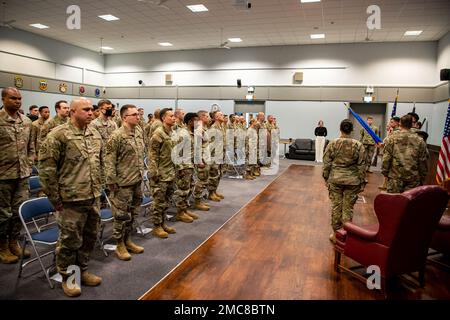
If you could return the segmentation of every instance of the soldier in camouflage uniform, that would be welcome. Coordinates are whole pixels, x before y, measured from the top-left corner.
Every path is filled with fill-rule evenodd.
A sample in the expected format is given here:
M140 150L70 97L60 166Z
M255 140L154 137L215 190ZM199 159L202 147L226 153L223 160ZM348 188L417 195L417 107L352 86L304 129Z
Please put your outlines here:
M122 124L122 121L120 116L120 112L116 109L114 105L113 106L113 110L112 119L116 124L118 128L120 128Z
M175 229L166 225L166 212L170 205L173 191L173 185L175 178L175 166L172 160L171 155L174 144L172 137L172 127L175 121L172 109L164 108L160 114L163 126L155 130L150 140L148 152L149 166L149 174L150 184L154 201L152 205L153 216L152 216L154 227L151 233L160 238L167 238L169 233L175 233Z
M371 173L370 168L375 150L376 146L375 147L375 142L372 137L368 134L364 128L363 127L360 131L360 136L361 136L360 140L363 145L364 145L365 151L365 162L366 166L365 171ZM379 134L379 129L375 126L373 124L373 118L369 116L367 119L367 123L378 136Z
M99 132L102 138L102 144L103 148L102 152L102 156L106 156L106 144L108 140L114 131L118 129L116 122L112 120L113 112L113 106L111 100L101 99L97 104L100 110L100 115L89 124ZM105 183L105 166L101 166L101 173L102 183L105 189L106 188Z
M163 124L160 117L160 112L161 110L159 108L154 111L154 120L150 126L150 128L148 131L148 140L149 142L152 137L154 132L159 128L163 128Z
M335 231L341 228L345 222L352 220L353 214L353 208L360 192L364 188L365 166L365 151L363 145L358 141L351 138L350 135L353 130L353 124L347 118L341 122L340 127L341 134L340 138L331 141L325 149L323 161L323 176L328 187L329 195L332 205L331 225L334 232L330 236L330 241L335 242Z
M400 131L388 137L385 143L382 167L382 173L387 179L387 193L401 193L408 190L422 185L427 174L427 163L428 153L426 144L420 136L410 130L412 125L412 118L409 114L401 118L400 123Z
M2 98L3 106L0 111L0 224L0 263L16 263L22 254L22 248L19 246L18 241L22 224L20 220L18 210L21 203L28 199L28 178L31 174L31 168L34 157L34 145L31 138L31 120L18 112L21 106L22 96L16 88L8 87L2 90ZM30 253L26 251L23 257L29 257Z
M199 145L201 142L202 156L202 163L195 163L195 173L197 177L197 180L195 184L193 193L195 201L194 204L194 208L198 210L207 211L210 209L209 204L203 201L203 194L205 189L207 189L209 176L209 167L208 163L210 162L209 139L207 132L207 126L210 120L209 115L207 111L202 110L198 112L199 124L195 129L194 137Z
M32 141L35 147L35 160L37 160L38 150L39 152L40 140L40 134L41 130L44 125L44 124L48 123L50 116L50 112L48 107L46 106L42 106L39 108L40 118L32 123Z
M189 113L185 115L183 122L184 128L179 129L177 142L177 146L180 151L176 166L176 189L174 195L174 199L181 221L186 222L192 222L192 219L198 219L198 215L189 211L188 212L189 202L189 198L193 189L194 159L194 127L195 123L198 119L197 113Z
M57 115L42 126L40 133L40 141L43 142L51 130L60 125L67 123L67 122L69 118L70 110L69 106L66 101L62 100L59 101L55 103L55 108Z
M215 145L215 149L211 150L212 161L209 167L208 190L208 199L213 201L220 202L225 197L217 192L220 181L222 174L223 157L226 145L226 132L225 128L223 124L223 113L219 111L215 111L213 114L213 118L214 122L209 130L209 136L211 137L210 144L210 148ZM223 140L215 142L215 138L220 138ZM217 153L220 159L213 159ZM222 150L218 150L219 147Z
M246 152L246 169L245 180L254 180L255 176L252 174L255 172L255 168L257 160L257 153L252 154L252 151L257 150L258 137L256 129L255 130L256 124L256 119L250 119L250 125L247 131L246 138L245 148Z
M121 260L127 261L131 259L129 252L139 254L144 252L144 248L133 243L131 239L131 233L134 221L139 214L140 206L142 199L142 176L144 169L144 142L142 131L137 128L139 125L139 115L136 106L132 105L125 105L121 107L122 126L118 130L114 131L106 144L105 167L106 183L111 193L112 210L114 218L113 229L113 237L117 242L116 255Z
M81 289L77 283L72 286L67 285L68 274L66 269L73 264L81 268L81 284L89 286L98 286L101 282L101 278L87 271L90 254L96 243L100 220L100 198L102 185L100 175L102 139L98 131L88 125L93 117L93 110L92 103L85 98L75 98L71 104L71 118L69 122L54 129L42 144L39 153L39 174L44 191L56 210L56 217L60 233L56 249L56 263L57 271L63 276L62 287L66 295L71 297L81 295Z
M186 123L185 125L184 120L185 112L183 108L177 108L174 113L175 118L175 122L172 128L172 129L175 133L177 130L178 129L187 128Z

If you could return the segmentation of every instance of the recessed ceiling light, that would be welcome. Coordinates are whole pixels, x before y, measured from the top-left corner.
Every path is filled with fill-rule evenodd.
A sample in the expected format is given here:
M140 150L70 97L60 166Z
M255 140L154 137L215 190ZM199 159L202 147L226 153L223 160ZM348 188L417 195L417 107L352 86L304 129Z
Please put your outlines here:
M40 29L45 29L49 28L49 26L38 23L34 23L36 24L30 24L30 26Z
M240 38L229 38L228 40L231 42L242 42L242 39Z
M107 21L111 21L120 20L119 18L113 15L109 14L105 15L102 15L98 16L98 17L103 19Z
M165 47L169 46L173 46L174 45L168 42L159 42L161 43L157 43L161 46L165 46Z
M319 2L322 0L301 0L301 3L308 3Z
M113 50L113 48L108 46L102 46L101 48L105 50Z
M202 4L198 4L196 5L187 5L187 9L188 8L193 12L204 12L209 10Z
M321 39L325 38L325 34L311 34L310 37L312 39Z
M403 34L406 36L417 36L421 34L422 32L422 30L415 30L411 31L407 31Z

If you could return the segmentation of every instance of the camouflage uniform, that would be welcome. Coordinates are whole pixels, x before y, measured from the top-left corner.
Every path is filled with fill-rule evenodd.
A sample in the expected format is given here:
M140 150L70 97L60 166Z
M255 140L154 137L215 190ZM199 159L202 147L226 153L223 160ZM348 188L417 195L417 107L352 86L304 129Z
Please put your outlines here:
M122 121L120 116L120 112L118 110L113 117L112 118L112 119L116 124L119 129L122 125Z
M56 116L48 121L47 123L42 126L40 133L40 141L43 142L49 133L51 131L56 127L61 125L67 123L69 117L63 118L57 115L58 116Z
M142 201L142 176L144 168L144 163L143 159L144 153L144 142L142 132L137 126L133 132L124 125L111 135L106 145L105 166L106 185L116 184L119 189L112 193L111 199L114 218L113 231L113 238L119 240L123 238L127 239L132 230L133 222L139 213L140 205Z
M207 188L209 193L217 191L220 181L222 174L222 164L224 163L223 158L224 153L226 150L226 141L225 139L226 135L225 126L216 122L211 125L210 131L211 133L215 131L217 135L222 134L222 146L218 141L217 147L222 147L222 156L220 157L220 150L211 150L211 154L212 160L211 164L209 167L209 171L208 184ZM216 152L220 158L220 162L218 164L214 159ZM214 143L214 134L211 134L210 148L212 143Z
M425 179L427 172L427 163L428 153L426 144L422 138L410 130L406 131L401 131L391 135L386 139L386 143L384 149L382 168L382 174L388 179L387 184L387 192L392 193L401 193L421 185Z
M363 129L361 129L360 133L361 137L360 142L364 145L365 153L365 162L366 166L365 171L367 172L370 168L375 150L375 142L371 136ZM375 126L370 126L374 132L378 135L379 135L379 129Z
M45 121L42 117L37 120L32 122L31 132L31 136L32 142L34 145L36 155L36 159L39 150L40 142L43 140L40 140L40 133L44 125L50 121L50 120Z
M193 193L196 202L201 201L203 194L204 190L207 189L209 176L209 167L208 163L210 163L209 140L206 127L204 125L196 128L197 132L193 135L195 140L195 137L201 137L202 151L202 158L204 166L202 169L199 164L195 164L195 175L197 176L197 180L195 184Z
M18 239L21 228L21 222L18 214L18 210L21 203L28 199L28 178L31 174L31 168L35 152L31 137L31 130L32 122L25 116L19 113L16 119L12 118L3 107L0 111L0 216L0 240L5 240L9 237L10 241Z
M170 205L171 200L171 196L173 192L173 184L175 177L175 167L171 158L171 154L174 144L172 137L172 131L167 129L163 125L163 127L156 129L150 140L148 152L150 184L154 201L152 205L153 209L153 222L156 228L164 224L166 212Z
M332 211L331 224L334 231L340 229L346 221L352 221L353 213L353 209L364 181L365 171L365 151L363 146L359 141L352 139L348 136L342 135L341 137L329 143L324 153L323 177L328 185L329 195L332 205Z
M99 132L102 138L102 144L103 148L102 151L102 155L105 156L106 154L106 142L107 144L109 138L115 130L119 129L118 128L117 124L112 120L108 119L106 121L101 118L101 116L91 122L90 125L91 126ZM105 185L105 168L103 165L101 168L101 172L102 184Z
M80 130L70 122L53 129L41 146L39 153L39 174L43 188L49 199L55 207L59 204L63 204L63 210L57 213L57 221L60 232L56 250L56 264L58 272L67 277L66 268L71 265L78 265L82 271L87 270L88 260L96 242L100 219L100 198L102 185L100 175L102 139L98 131L89 126L84 130Z
M155 131L159 128L163 128L163 124L160 119L155 119L150 126L150 128L148 132L148 139L149 143L151 139L152 138Z
M188 131L188 128L179 129L177 142L180 147L184 146L183 150L189 150L189 153L186 157L183 153L183 159L182 163L176 165L176 189L174 193L174 200L178 211L186 211L189 206L188 200L190 195L193 188L194 160L194 136L193 132Z
M258 140L257 131L253 128L249 127L247 131L246 138L245 148L246 154L246 162L245 160L246 168L246 172L248 176L251 176L252 174L256 169L257 154L254 154L253 158L251 158L251 154L250 151L253 150L257 150L257 146Z

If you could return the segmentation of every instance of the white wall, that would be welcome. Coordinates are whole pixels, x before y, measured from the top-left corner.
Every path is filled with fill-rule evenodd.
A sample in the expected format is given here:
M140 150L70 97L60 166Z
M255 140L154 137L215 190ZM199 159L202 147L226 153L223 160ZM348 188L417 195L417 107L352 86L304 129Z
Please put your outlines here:
M448 32L444 37L440 39L438 43L437 54L437 76L439 79L439 71L442 69L446 68L450 68L450 32Z
M144 108L145 119L147 119L147 114L149 113L153 113L155 109L160 108L160 109L165 108L175 108L175 100L171 99L162 99L158 100L144 99L111 99L111 100L116 106L118 102L119 104L119 109L120 111L120 107L126 104L131 104Z
M304 75L303 85L386 85L433 86L437 84L436 71L437 42L404 42L400 43L366 43L269 47L237 48L230 50L219 49L109 55L105 56L106 86L138 86L138 80L143 80L146 85L163 85L165 73L172 73L174 85L235 85L238 78L242 80L242 85L291 85L294 71L302 71Z
M48 106L50 110L51 116L55 116L56 113L54 107L55 103L60 100L65 100L69 102L76 97L74 96L66 95L49 93L45 93L30 91L21 90L22 100L22 108L26 114L28 111L29 106L33 105L44 106L44 105Z
M0 28L0 70L50 78L58 79L75 82L83 82L87 84L102 86L104 85L104 59L95 52L20 30L13 30L6 28Z
M428 132L430 136L427 142L434 145L440 146L443 135L444 127L447 114L447 111L449 103L445 101L443 102L437 103L433 105L432 122Z

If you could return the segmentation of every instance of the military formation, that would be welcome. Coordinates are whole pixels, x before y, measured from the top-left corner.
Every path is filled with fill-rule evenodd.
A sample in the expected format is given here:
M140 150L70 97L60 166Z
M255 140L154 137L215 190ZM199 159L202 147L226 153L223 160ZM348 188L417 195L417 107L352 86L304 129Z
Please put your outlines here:
M329 143L325 150L324 157L323 175L328 189L331 203L331 226L333 231L330 236L330 241L336 242L335 232L341 228L345 222L353 220L353 209L360 193L364 191L365 186L368 182L367 175L370 171L375 148L383 149L383 158L381 168L381 172L386 181L379 188L390 193L400 193L422 185L428 172L427 163L429 156L427 148L426 139L417 122L418 116L414 113L410 113L399 118L393 116L388 125L387 136L383 142L377 145L371 136L362 128L361 133L361 139L358 141L349 137L353 130L353 123L349 120L343 120L340 125L341 136ZM379 129L373 125L373 117L367 117L367 123L378 136Z
M181 107L175 110L164 108L156 110L148 123L143 120L143 109L129 104L117 110L111 100L101 99L94 108L90 100L81 97L69 102L62 100L55 103L56 116L50 120L48 107L33 107L28 117L20 113L21 104L21 93L15 88L4 88L2 92L3 105L0 111L0 124L2 152L0 156L0 257L1 263L16 263L22 255L26 258L30 256L30 251L21 249L19 242L21 227L18 211L20 204L29 198L28 181L34 164L37 168L43 191L55 208L55 217L60 232L55 252L57 271L62 275L62 289L67 296L73 297L81 295L81 285L96 286L102 283L102 278L88 271L89 257L98 240L100 225L100 209L109 202L114 217L112 237L116 243L115 255L122 261L129 261L133 254L143 254L144 248L133 242L132 235L145 191L151 193L153 200L151 210L154 237L165 238L177 231L167 223L167 214L169 207L174 206L176 210L175 220L190 224L200 216L190 210L210 211L209 201L220 202L226 197L218 191L221 178L241 157L235 145L227 146L227 139L239 141L237 132L244 134L242 144L255 150L265 146L258 134L259 130L269 128L278 130L274 116L269 116L267 122L263 113L258 114L257 119L252 119L248 130L243 117L237 115L225 116L221 111L186 113ZM260 175L261 168L271 162L254 152L252 160L243 159L243 163L247 164L245 178L251 180ZM81 283L67 283L70 276L69 266L79 266L81 273ZM41 115L32 122L30 114L36 110ZM264 142L274 140L272 136L264 137Z

